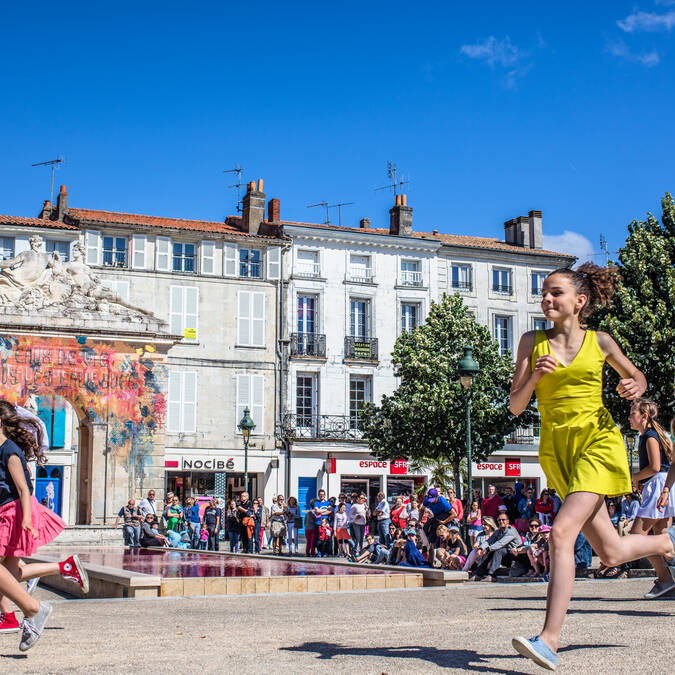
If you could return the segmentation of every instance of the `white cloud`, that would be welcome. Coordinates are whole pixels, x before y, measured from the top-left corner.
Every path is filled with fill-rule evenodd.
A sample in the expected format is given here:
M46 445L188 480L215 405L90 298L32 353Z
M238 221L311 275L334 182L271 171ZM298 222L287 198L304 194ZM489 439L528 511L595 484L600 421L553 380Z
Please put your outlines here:
M508 36L500 40L492 35L481 43L462 45L459 51L470 58L484 61L494 68L496 64L507 68L517 63L524 55L522 51L515 45L513 44Z
M589 261L593 261L597 255L591 242L588 238L581 234L573 231L565 230L562 234L554 235L543 235L543 246L545 249L557 252L570 254L577 257L577 264Z
M659 53L654 49L648 52L637 53L630 50L627 44L622 39L606 43L606 48L609 53L616 57L624 59L630 62L637 63L647 67L652 67L658 65L660 61Z
M617 25L625 32L630 33L637 31L655 31L666 30L670 31L675 25L675 9L664 13L649 12L639 11L629 15L625 19L617 21Z

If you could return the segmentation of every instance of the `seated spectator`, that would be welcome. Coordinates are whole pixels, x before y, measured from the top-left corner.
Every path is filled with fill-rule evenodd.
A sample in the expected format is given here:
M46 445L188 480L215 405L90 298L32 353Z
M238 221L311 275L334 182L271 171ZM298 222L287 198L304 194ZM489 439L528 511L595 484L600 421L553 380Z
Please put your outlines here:
M405 560L405 553L406 539L400 538L395 541L389 556L388 560L388 564L393 565L401 565Z
M368 534L365 539L365 543L357 556L352 556L351 561L361 563L367 562L372 563L377 563L381 562L387 558L387 551L381 556L380 551L383 547L376 542L374 537L372 534Z
M521 536L522 542L520 546L511 551L512 560L509 575L510 577L533 576L533 570L528 553L530 546L540 538L540 533L541 523L537 517L531 519L529 523L528 532Z
M441 546L435 550L435 555L436 559L444 568L456 570L461 570L466 561L468 553L466 545L460 536L459 528L453 525L449 527L444 526L440 526L437 531L437 535Z
M483 546L497 529L496 522L490 517L486 517L482 519L482 532L478 534L467 559L462 569L467 572L471 570L474 564L478 562L478 553L483 547Z
M469 512L467 515L467 519L469 535L471 541L471 545L475 544L477 536L482 533L482 516L478 500L473 500L471 504Z
M549 491L545 489L541 492L540 498L535 501L535 511L542 525L546 525L550 526L552 523L554 515L554 505L553 500L550 499Z
M428 563L422 552L418 548L415 541L417 536L416 531L409 528L406 532L407 541L404 547L404 561L398 563L402 566L411 567L428 567Z
M158 532L157 525L153 514L147 514L145 520L141 526L141 537L140 535L141 546L146 547L164 547L168 546L168 542L167 538Z
M594 575L597 578L605 578L610 579L627 577L627 565L624 565L609 567L601 563ZM619 520L620 516L614 499L608 499L605 503L611 521L614 527L618 530Z
M619 511L618 513L616 502L612 499L606 502L606 507L609 514L610 519L615 529L618 529L618 524L620 516Z
M630 534L634 522L640 505L638 493L628 493L623 499L621 504L620 515L617 528L620 536L625 536Z
M318 553L319 557L326 557L330 555L332 551L332 542L333 530L330 526L327 517L322 517L320 523L318 530L318 540L319 538Z
M391 522L394 526L403 529L405 529L407 525L409 515L406 506L403 501L399 496L395 501L395 505L391 510L390 516Z
M541 525L539 538L533 541L527 550L527 554L533 569L527 576L547 576L549 569L549 559L548 557L550 526L546 525Z
M579 576L586 577L592 564L592 548L582 532L580 532L575 542L574 549L574 555L576 571L576 575Z
M491 582L495 573L502 564L510 565L511 559L510 551L519 548L522 542L520 535L516 529L510 525L507 513L503 510L497 518L498 529L480 548L477 555L480 561L478 566L471 580L477 580Z

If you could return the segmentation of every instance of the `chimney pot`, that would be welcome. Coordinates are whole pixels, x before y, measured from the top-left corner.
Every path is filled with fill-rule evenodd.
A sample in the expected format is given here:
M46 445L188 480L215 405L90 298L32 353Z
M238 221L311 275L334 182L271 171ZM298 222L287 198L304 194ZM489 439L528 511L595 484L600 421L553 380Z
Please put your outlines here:
M257 188L258 191L261 192L263 191L263 179L258 179Z
M397 206L401 205L401 195L398 195L398 193L395 197L395 206Z
M250 181L248 184L247 189L248 187L247 192L251 192L251 191L255 190L255 181Z
M370 222L371 224L370 218L367 218L367 217L360 220L360 228L363 229L370 229Z
M432 232L433 235L438 235L439 231L436 229L435 228Z
M401 197L401 204L404 206L408 205L407 204L407 196L406 194L402 194Z
M61 185L60 188L60 193L62 194L67 192L66 187L65 185Z

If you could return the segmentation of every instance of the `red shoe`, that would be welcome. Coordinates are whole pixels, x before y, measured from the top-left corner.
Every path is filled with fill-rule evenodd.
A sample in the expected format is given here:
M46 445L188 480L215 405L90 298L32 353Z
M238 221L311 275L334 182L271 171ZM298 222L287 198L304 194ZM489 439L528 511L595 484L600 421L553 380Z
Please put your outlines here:
M20 628L19 623L16 618L14 612L8 613L0 613L0 633L7 633L18 632Z
M59 564L60 573L63 578L70 579L79 584L85 594L89 592L89 584L88 575L81 563L78 556L74 555Z

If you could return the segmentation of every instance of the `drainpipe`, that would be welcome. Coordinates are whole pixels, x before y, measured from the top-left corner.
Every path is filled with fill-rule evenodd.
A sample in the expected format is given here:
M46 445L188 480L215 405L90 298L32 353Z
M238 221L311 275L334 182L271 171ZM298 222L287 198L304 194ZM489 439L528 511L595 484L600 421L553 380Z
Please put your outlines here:
M284 435L283 418L284 414L285 392L285 345L288 341L284 339L285 331L285 292L284 269L284 253L289 249L283 246L280 261L279 306L278 314L279 318L277 348L277 356L279 360L279 375L280 379L279 394L279 407L278 420L281 438L282 447L285 452L285 473L284 492L287 499L290 494L290 444Z

